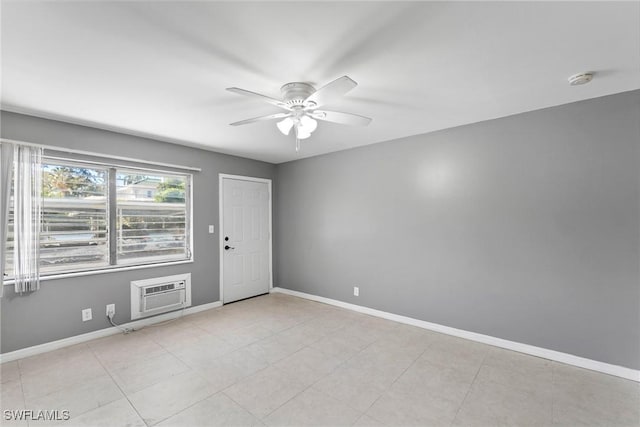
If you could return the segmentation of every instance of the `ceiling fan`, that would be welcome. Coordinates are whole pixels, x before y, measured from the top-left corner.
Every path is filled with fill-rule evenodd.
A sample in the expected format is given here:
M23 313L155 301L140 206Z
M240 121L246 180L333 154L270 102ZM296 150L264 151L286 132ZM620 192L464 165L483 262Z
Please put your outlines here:
M333 103L346 93L356 87L357 83L346 75L331 82L317 90L310 84L299 82L287 83L281 87L282 100L277 99L235 87L226 88L231 92L261 100L286 110L285 112L238 121L229 125L236 126L262 121L281 119L277 124L278 129L285 135L289 135L293 128L296 139L296 151L300 150L300 140L308 138L317 127L317 119L346 125L365 126L371 122L371 118L349 113L317 109L324 105Z

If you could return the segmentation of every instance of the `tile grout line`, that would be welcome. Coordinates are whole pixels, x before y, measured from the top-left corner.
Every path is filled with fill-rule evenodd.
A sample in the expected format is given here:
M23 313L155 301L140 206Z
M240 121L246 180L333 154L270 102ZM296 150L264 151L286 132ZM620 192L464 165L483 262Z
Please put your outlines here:
M177 412L166 417L160 420L153 425L155 425L159 424L187 410L209 398L218 394L222 393L222 391L218 391L206 396L202 399L199 400Z
M22 400L23 407L26 411L27 408L26 403L26 397L24 392L24 388L22 380L22 371L21 367L19 363L17 363L19 377L20 385L20 389ZM29 425L29 420L26 420L26 423L28 427Z
M93 355L111 379L115 385L120 391L129 404L133 409L146 426L151 427L146 421L144 417L140 414L138 410L129 398L129 397L113 377L111 373L102 362L96 353L94 349L87 345L87 346ZM92 412L88 411L84 413Z
M264 416L265 417L259 418L262 420L266 418L289 402L297 397L311 388L323 378L321 377L302 389L302 390L290 398ZM336 399L319 390L317 391L332 399L336 400ZM285 371L272 365L271 366L279 371L284 372ZM306 346L299 350L300 351L304 349L308 348L312 349L312 347ZM280 360L284 360L284 358ZM337 365L335 369L337 369ZM331 373L333 373L332 369ZM326 376L331 374L327 374Z
M214 360L221 358L228 354L246 347L252 344L274 336L279 333L272 333L272 335L238 347L233 347L233 344L218 335L213 334L194 323L194 326L210 336L218 338L232 346L231 350L213 359ZM217 394L222 393L243 409L248 412L244 407L236 402L223 391L236 384L234 384L212 393L183 409L157 422L154 425L158 424L176 415ZM124 391L117 383L111 374L99 359L92 348L87 345L94 356L136 412L147 426L150 426L141 415L135 406L130 400L128 396ZM193 367L186 363L174 353L160 343L152 336L146 337L159 346L170 355L174 357L187 366L188 370L196 375L208 384L210 384L208 381L195 371ZM147 388L160 383L165 380L161 380L138 391L141 391ZM260 322L256 321L244 327L250 327ZM231 331L242 329L243 327L238 327ZM287 330L296 326L297 324L283 330ZM181 317L181 319L190 317L189 316ZM265 368L256 372L261 372ZM254 415L249 412L252 416Z
M363 415L366 415L374 419L382 424L386 424L366 413L370 410L391 388L397 381L403 375L413 366L414 366L418 359L427 352L431 344L430 344L415 358L412 362L390 385L385 391L385 392L380 394L367 408L363 413Z
M92 356L103 370L105 374L109 377L114 384L121 393L122 396L126 398L129 403L143 422L147 425L148 424L141 415L133 404L129 398L127 394L117 382L114 378L110 371L106 367L96 352L94 348L87 343L84 343L80 346L85 348L88 353ZM18 372L20 384L20 395L22 402L23 407L26 408L26 396L24 392L23 379L23 369L22 365L19 359L16 363ZM156 340L153 336L146 335L145 333L140 333L146 338L160 346L163 350L175 357L183 363L182 359L178 358L174 353L170 351ZM104 405L99 405L96 407L81 413L80 415L87 413L111 403L113 402L109 402ZM211 334L207 331L201 328L194 324L194 326L211 336L216 336ZM185 364L189 371L195 372L191 366ZM232 349L230 352L248 346L246 345ZM148 386L150 387L163 381L159 381ZM181 320L185 318L182 315L181 317L175 320ZM55 390L48 394L56 393L59 390ZM209 395L201 400L203 400L218 392ZM217 337L226 342L228 342L221 337ZM292 325L293 328L298 325ZM165 420L161 420L157 423L164 421ZM159 326L166 326L163 324ZM258 323L256 322L251 325ZM220 355L221 357L225 355ZM200 401L195 403L199 403Z
M373 341L349 357L339 364L329 373L325 377L332 374L334 372L341 366L346 364L355 357L381 340L383 338L378 338ZM365 411L363 411L348 404L345 405L356 411L361 413L361 415L356 422L361 418L366 415L366 412L382 397L382 393L375 401L370 404ZM393 382L392 384L401 376L405 373L408 368L414 364L417 359L427 350L425 349L414 360ZM337 399L321 390L317 390L317 391L330 398L337 400ZM322 378L313 383L310 387L314 385L319 382Z
M487 350L481 362L467 391L457 410L455 415L450 422L450 426L454 426L453 425L466 401L476 381L480 371L484 365L487 358L490 352Z
M79 380L62 387L53 389L47 393L35 395L30 397L30 399L40 399L60 392L64 390L68 387L77 386L75 385L81 384L84 380ZM16 360L18 368L20 385L22 396L24 408L27 409L27 405L26 404L27 400L26 395L24 391L22 367L19 362L23 360L31 358L41 356L39 355L36 355L25 358ZM87 343L81 343L76 346L82 347L86 347L87 352L91 354L98 362L97 358L93 353ZM84 414L105 405L99 405L98 407L90 409L86 411L79 414L80 415ZM88 379L94 379L98 378L103 375L94 375ZM54 350L43 354L51 353L58 350ZM101 367L106 370L100 363Z
M285 405L290 401L304 392L310 388L321 379L318 379L312 383L271 411L263 417L258 417L261 421L266 418L281 407ZM269 367L273 367L275 369L279 371L284 372L283 370L276 367L275 363L279 362L293 355L298 353L307 348L312 349L308 344L298 350L289 355L277 360L273 363L269 363L267 367L260 371L259 372L263 371ZM321 316L317 316L313 318L294 326L287 328L271 336L274 336L288 330L292 329L293 327L301 325L315 319L319 318ZM315 341L316 342L325 337L324 336ZM230 385L227 389L231 387Z
M267 365L265 368L261 369L254 373L244 377L239 381L226 387L219 391L231 400L253 416L261 421L302 393L308 389L319 380L318 380L306 387L262 417L257 417L246 408L226 393L225 391L234 386L244 379L262 372L271 367L283 373L284 371L275 366L275 364L293 355L298 353L306 348L313 348L308 345L304 345L303 347L286 356L283 357L273 362L266 361ZM287 328L285 328L277 332L271 330L272 335L255 341L239 348L244 348L248 346L274 337L282 333L321 317L321 315L317 315L306 320L298 323ZM323 336L316 341L318 341L325 337Z
M323 378L331 374L340 366L350 360L362 351L378 340L376 340L366 346L361 350L339 364L329 373L318 379L307 386L290 398L275 408L263 417L256 417L262 421L280 408L295 398L309 389ZM275 366L275 364L307 348L316 351L320 351L307 344L293 353L275 361L256 373L261 372L271 367L279 371L284 372L283 370ZM271 336L272 337L291 329L322 317L322 315L318 315L305 321L284 329ZM321 340L329 335L333 331L330 331L312 343L312 344ZM230 399L245 409L245 408L225 393ZM337 400L331 396L326 395L326 393L319 391L324 395L332 399ZM236 384L233 384L222 390L223 392ZM351 408L359 412L361 412L355 408ZM340 327L338 329L342 329L345 327Z
M24 393L24 388L22 378L23 377L22 372L22 368L20 362L20 360L16 360L16 365L18 369L18 374L19 378L18 379L20 382L20 388L23 406L25 410L26 408L26 397ZM27 421L27 427L28 425L28 419Z
M189 365L181 359L171 351L160 344L150 337L152 341L160 346L169 354L174 357L186 366L188 370L175 375L170 376L169 378L185 373L190 371L196 375L208 384L210 383L199 374ZM217 391L192 404L185 408L158 421L155 425L159 424L172 417L179 414L209 398L222 391ZM136 393L158 384L168 379L168 378L152 384L142 389L135 392ZM207 331L202 330L209 335L212 335ZM145 420L141 417L144 423L148 425ZM131 405L135 408L135 407L131 402Z
M228 387L218 392L224 395L225 396L235 404L254 418L262 422L262 418L258 417L252 413L246 408L236 401L229 395L224 391L230 387Z
M246 412L257 419L260 419L254 415L228 395L225 391L239 382L268 368L272 364L268 364L265 368L259 370L249 375L241 377L235 382L211 394L181 410L176 413L169 416L158 422L159 423L179 414L209 398L218 394L223 394ZM210 360L217 360L233 352L246 348L251 345L276 335L272 330L272 335L267 337L261 338L248 344L242 345L238 347L233 347L233 344L226 340L222 336L214 334L201 327L196 324L195 326L210 336L220 339L228 344L232 346L232 350L222 354ZM151 338L155 342L164 348L171 355L182 362L196 375L208 384L210 384L209 381L200 374L191 366L170 350ZM248 327L259 324L257 321L243 327ZM231 332L244 328L242 327L231 330Z
M310 384L304 388L299 392L295 395L266 415L265 418L270 415L278 409L286 404L293 399L306 391L322 379L322 377L321 377ZM312 349L312 348L307 345L298 351L302 351L302 350L307 348ZM274 368L280 371L285 372L285 371L274 366ZM335 370L337 367L333 369ZM333 371L332 369L331 374Z
M551 424L554 425L555 401L555 379L556 363L553 361L550 362L552 363L551 370L551 374L552 379L551 384L551 417L550 415Z

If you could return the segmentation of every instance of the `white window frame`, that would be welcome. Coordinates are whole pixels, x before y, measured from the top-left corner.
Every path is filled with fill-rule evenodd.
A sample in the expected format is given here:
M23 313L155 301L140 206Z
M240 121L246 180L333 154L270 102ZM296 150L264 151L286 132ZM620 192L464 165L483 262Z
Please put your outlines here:
M110 197L108 185L109 177L109 166L105 165L100 165L96 163L92 164L75 160L50 159L43 155L42 161L42 165L51 165L76 168L99 169L104 169L106 173L105 192L106 202L105 200L106 212L105 218L106 220L106 231L107 240L106 244L107 254L107 264L95 267L81 268L72 269L73 268L56 271L46 272L42 272L42 264L40 276L41 280L46 277L78 272L82 272L105 269L110 267L109 263L110 261L109 253L110 249L109 234L109 225L111 221L109 209L110 201ZM43 223L41 220L41 227Z
M174 175L187 177L187 193L188 201L185 205L187 210L185 219L188 223L185 228L188 234L187 257L180 260L170 256L165 256L154 258L147 258L141 262L123 262L92 268L53 272L41 274L40 280L43 281L108 273L176 265L189 264L195 261L194 251L193 216L193 174L174 170L112 164L108 162L58 157L44 155L43 164L56 164L91 168L91 167L111 169L128 172L134 171L142 173ZM107 235L111 236L111 224L116 223L111 218L111 203L115 202L117 208L117 194L111 195L108 188L107 193L107 218L108 222ZM109 252L108 263L117 262L113 257L109 240L107 244ZM14 279L10 277L2 281L3 285L14 285Z
M163 255L152 257L147 257L141 262L135 259L117 260L117 248L115 256L110 248L110 250L115 262L113 265L121 267L134 266L150 264L163 264L169 262L185 261L193 258L193 221L192 210L193 212L192 183L193 179L192 174L182 173L178 173L171 171L163 171L138 168L116 167L116 174L121 172L125 173L148 172L153 173L187 177L186 192L189 200L184 203L187 211L185 217L186 224L185 227L189 234L185 236L188 241L187 250L187 258L183 259L178 259L174 256L168 255ZM117 210L117 192L113 198ZM116 225L117 217L112 222L110 219L110 224Z

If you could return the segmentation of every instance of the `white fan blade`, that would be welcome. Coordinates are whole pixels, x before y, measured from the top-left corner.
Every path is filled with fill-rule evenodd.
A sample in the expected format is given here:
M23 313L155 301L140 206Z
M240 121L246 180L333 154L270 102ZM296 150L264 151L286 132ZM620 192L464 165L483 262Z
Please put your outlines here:
M289 106L287 106L283 101L279 100L263 95L253 92L238 88L234 87L225 89L231 92L253 98L260 99L271 104L285 109L290 110Z
M307 108L312 109L335 101L352 89L357 86L356 82L347 76L343 76L329 83L315 92L305 99L303 103Z
M288 117L292 114L289 113L279 113L271 115L270 115L253 118L240 121L229 124L232 126L237 126L256 122L268 120L277 119Z
M373 120L370 118L354 114L333 111L319 110L314 111L309 114L314 118L320 120L332 122L341 124L357 126L366 126Z

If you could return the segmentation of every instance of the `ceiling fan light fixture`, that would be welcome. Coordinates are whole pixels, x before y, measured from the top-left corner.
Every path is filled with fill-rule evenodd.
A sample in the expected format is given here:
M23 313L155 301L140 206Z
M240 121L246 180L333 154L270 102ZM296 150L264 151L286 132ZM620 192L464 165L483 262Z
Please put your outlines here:
M293 128L296 139L296 151L300 151L300 140L309 138L319 125L315 119L346 125L366 126L371 122L370 118L350 113L317 110L315 109L324 105L331 104L338 100L346 93L356 87L357 83L347 76L342 76L317 90L310 84L303 82L293 82L283 85L281 89L282 99L277 99L257 93L235 87L227 88L228 91L255 99L259 99L283 109L288 112L268 115L231 123L231 125L235 126L275 119L284 119L276 123L279 130L285 135L289 135Z
M289 135L290 132L294 124L293 120L289 117L288 117L277 123L277 126L280 131L285 135Z
M311 135L311 133L306 131L305 129L301 127L297 127L296 129L297 131L296 135L298 140L306 139L310 137Z
M308 133L310 134L316 130L317 126L317 121L307 115L305 115L300 118L299 127L304 133Z

